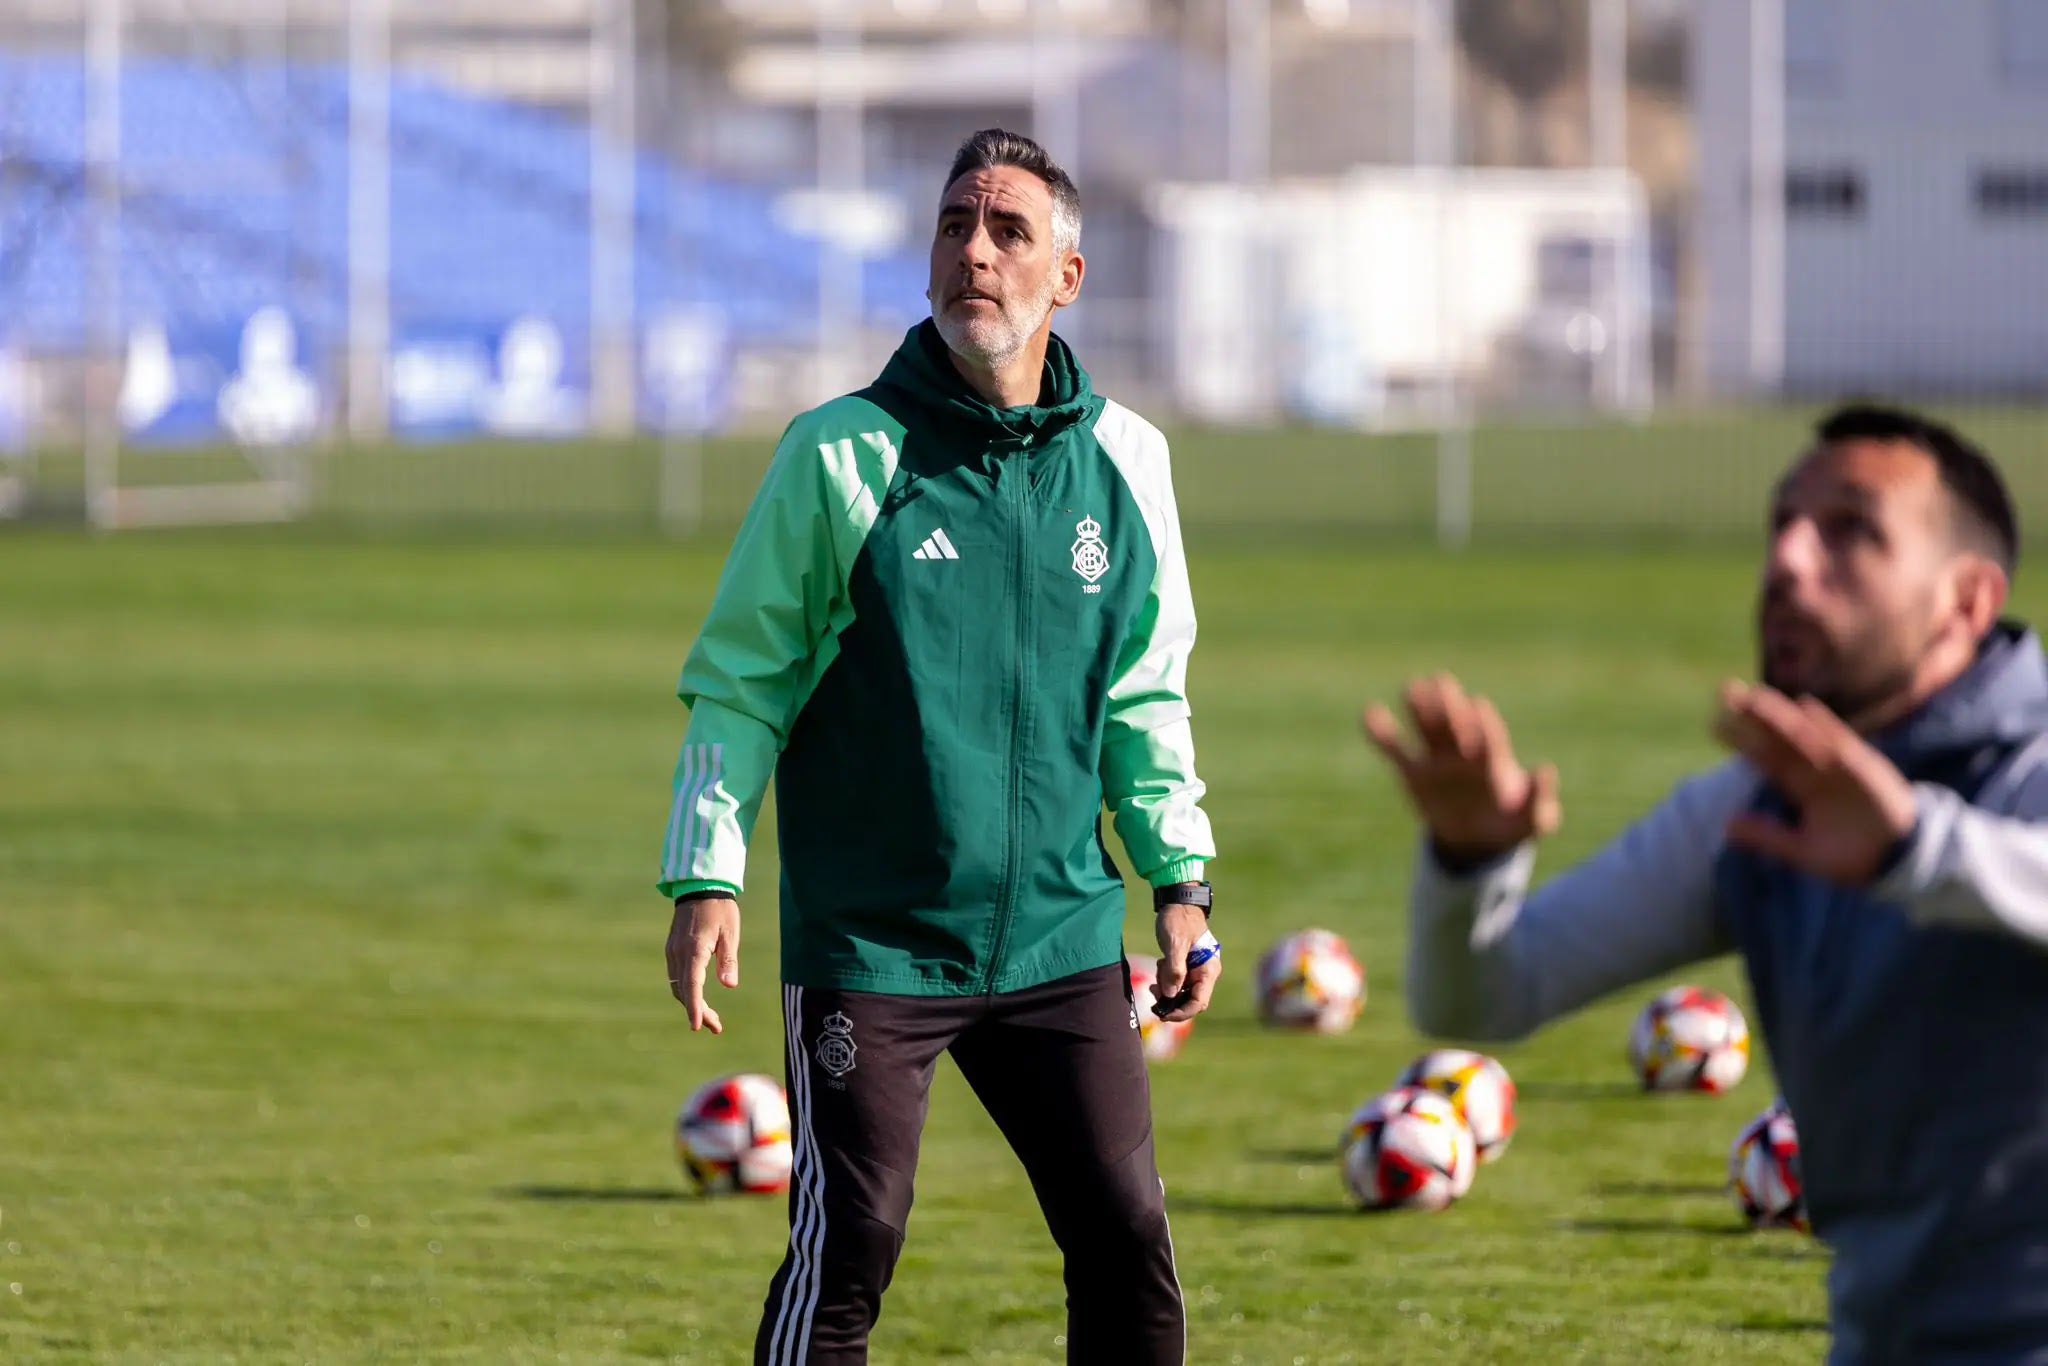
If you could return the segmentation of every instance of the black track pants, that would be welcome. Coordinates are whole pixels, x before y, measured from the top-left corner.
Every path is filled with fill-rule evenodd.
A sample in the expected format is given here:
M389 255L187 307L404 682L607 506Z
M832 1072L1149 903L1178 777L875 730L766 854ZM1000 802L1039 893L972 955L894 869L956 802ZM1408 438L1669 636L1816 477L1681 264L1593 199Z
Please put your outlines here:
M1026 990L990 997L916 997L784 986L786 1067L794 1130L790 1248L770 1287L756 1343L757 1365L866 1363L868 1338L903 1242L919 1143L938 1054L947 1050L1023 1163L1064 1260L1070 1363L1177 1366L1185 1356L1185 1319L1153 1147L1148 1082L1125 969L1120 962Z

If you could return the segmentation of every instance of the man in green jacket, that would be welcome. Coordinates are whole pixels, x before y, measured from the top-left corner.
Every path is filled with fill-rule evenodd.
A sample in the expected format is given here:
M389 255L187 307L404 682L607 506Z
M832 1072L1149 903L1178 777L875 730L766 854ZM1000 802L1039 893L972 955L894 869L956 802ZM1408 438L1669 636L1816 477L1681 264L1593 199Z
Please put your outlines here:
M707 967L736 987L745 853L770 774L777 784L786 1065L794 1125L790 1247L766 1298L756 1362L861 1363L907 1227L919 1138L938 1053L948 1051L1025 1166L1065 1263L1070 1361L1179 1364L1185 1357L1185 1318L1155 1161L1147 1079L1123 943L1124 885L1099 833L1105 802L1138 873L1153 885L1164 1019L1188 1019L1206 1007L1222 964L1207 928L1212 841L1195 772L1185 677L1195 624L1164 437L1136 414L1099 396L1050 321L1082 288L1079 197L1070 178L1030 139L990 129L964 143L946 179L931 252L931 319L912 329L875 384L799 416L786 431L736 541L678 689L692 716L676 772L660 888L676 902L667 952L671 987L696 1027L723 1027L703 993Z

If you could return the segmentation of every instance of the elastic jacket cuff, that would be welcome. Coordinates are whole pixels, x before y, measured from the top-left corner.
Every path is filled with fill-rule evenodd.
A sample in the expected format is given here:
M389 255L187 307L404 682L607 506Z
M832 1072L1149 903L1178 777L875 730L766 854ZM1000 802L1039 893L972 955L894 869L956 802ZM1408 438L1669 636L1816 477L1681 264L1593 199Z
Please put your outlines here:
M1190 857L1173 861L1154 871L1148 877L1149 884L1155 888L1185 882L1197 882L1203 880L1207 860Z

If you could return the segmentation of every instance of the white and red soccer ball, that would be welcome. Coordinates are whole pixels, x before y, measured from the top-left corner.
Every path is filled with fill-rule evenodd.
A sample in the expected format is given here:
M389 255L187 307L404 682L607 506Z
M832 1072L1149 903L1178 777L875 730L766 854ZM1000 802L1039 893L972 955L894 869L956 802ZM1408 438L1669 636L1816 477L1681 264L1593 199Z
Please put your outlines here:
M1449 1100L1439 1093L1416 1086L1396 1087L1370 1100L1353 1115L1339 1143L1342 1180L1355 1203L1367 1210L1443 1210L1471 1189L1478 1161L1473 1137Z
M1439 1049L1423 1054L1412 1062L1397 1079L1396 1086L1416 1086L1441 1094L1449 1101L1472 1134L1479 1161L1490 1164L1504 1154L1517 1128L1515 1085L1505 1067L1492 1057L1463 1049Z
M675 1144L679 1162L702 1194L774 1194L788 1189L792 1167L791 1118L783 1086L763 1074L736 1074L718 1078L700 1087L683 1106L676 1121Z
M1257 964L1255 984L1259 1017L1270 1026L1338 1034L1350 1028L1362 1008L1366 995L1365 971L1342 938L1328 930L1310 929L1287 935L1266 951Z
M1151 1010L1157 999L1157 959L1129 953L1127 961L1134 997L1133 1011L1145 1056L1151 1062L1167 1061L1177 1056L1194 1027L1194 1020L1164 1021Z
M1631 1031L1628 1049L1629 1064L1646 1091L1696 1091L1720 1095L1736 1086L1746 1073L1750 1054L1749 1029L1740 1009L1724 994L1692 986L1679 986L1662 993L1642 1009Z
M1790 1113L1779 1100L1746 1125L1731 1146L1729 1161L1729 1189L1737 1208L1752 1227L1762 1229L1780 1228L1811 1232L1805 1204L1797 1130Z

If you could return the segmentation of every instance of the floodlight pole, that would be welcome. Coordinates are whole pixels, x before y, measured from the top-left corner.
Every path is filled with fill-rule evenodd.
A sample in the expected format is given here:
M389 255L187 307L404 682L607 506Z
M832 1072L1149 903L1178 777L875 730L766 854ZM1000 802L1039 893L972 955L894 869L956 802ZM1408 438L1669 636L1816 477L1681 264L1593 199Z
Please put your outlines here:
M1227 174L1232 183L1241 188L1258 186L1267 179L1270 169L1271 143L1271 0L1222 0L1225 7L1227 142Z
M1591 0L1588 10L1589 96L1591 162L1617 187L1625 186L1627 174L1627 16L1625 0ZM1633 384L1634 315L1627 289L1629 255L1638 224L1633 214L1628 215L1628 252L1619 233L1610 242L1596 286L1603 296L1595 313L1605 321L1608 335L1604 361L1608 406L1617 408L1629 405Z
M90 310L83 426L87 514L93 525L106 530L118 523L118 470L121 423L118 408L121 386L123 345L121 271L121 71L123 59L123 0L93 0L87 19L86 39L88 74L85 116L85 151L91 203Z
M1430 93L1424 125L1431 134L1423 159L1435 169L1436 238L1432 251L1435 275L1435 330L1440 399L1436 461L1436 533L1439 546L1456 550L1469 542L1473 526L1471 436L1458 379L1460 290L1451 259L1460 241L1461 206L1458 197L1456 0L1424 0L1416 19L1428 36L1431 59L1417 69L1418 84L1427 70ZM1418 100L1418 113L1426 107Z
M348 431L355 441L377 440L388 432L387 358L390 352L390 0L352 0L348 10L348 115L347 290Z
M1078 181L1082 151L1079 84L1074 61L1075 49L1070 20L1063 17L1064 0L1032 0L1032 122L1034 138Z
M1748 11L1750 51L1749 72L1749 318L1748 356L1751 387L1758 394L1775 394L1782 383L1784 371L1785 283L1785 75L1783 0L1750 0Z
M673 215L693 215L697 210L697 196L677 190L684 168L694 164L684 120L694 116L695 101L677 99L677 73L670 54L670 32L667 6L654 6L648 13L650 31L644 35L648 49L662 55L654 68L654 111L663 153L663 173L669 191L660 197L663 234L675 279L688 280L692 266L702 270L698 262L681 259L683 244L696 240L698 234L678 230ZM680 425L667 407L673 398L661 394L657 511L658 525L670 535L691 535L702 529L704 493L703 441L695 426L708 411L709 378L699 376L686 422Z
M859 68L862 34L855 0L818 0L814 45L816 61L816 183L818 191L818 330L819 402L831 395L842 379L842 363L854 348L864 306L861 258L848 241L843 216L852 214L864 181L863 106Z
M604 435L628 435L634 426L634 282L636 171L636 67L634 0L594 0L590 53L591 159L590 229L590 343L593 427Z
M1235 193L1242 242L1248 257L1261 251L1258 215L1247 211L1269 180L1271 153L1271 0L1220 0L1223 22L1225 97L1225 174ZM1269 409L1281 385L1276 359L1279 348L1268 344L1253 348L1262 358L1256 380L1258 406ZM1269 309L1243 320L1256 337L1271 339Z

